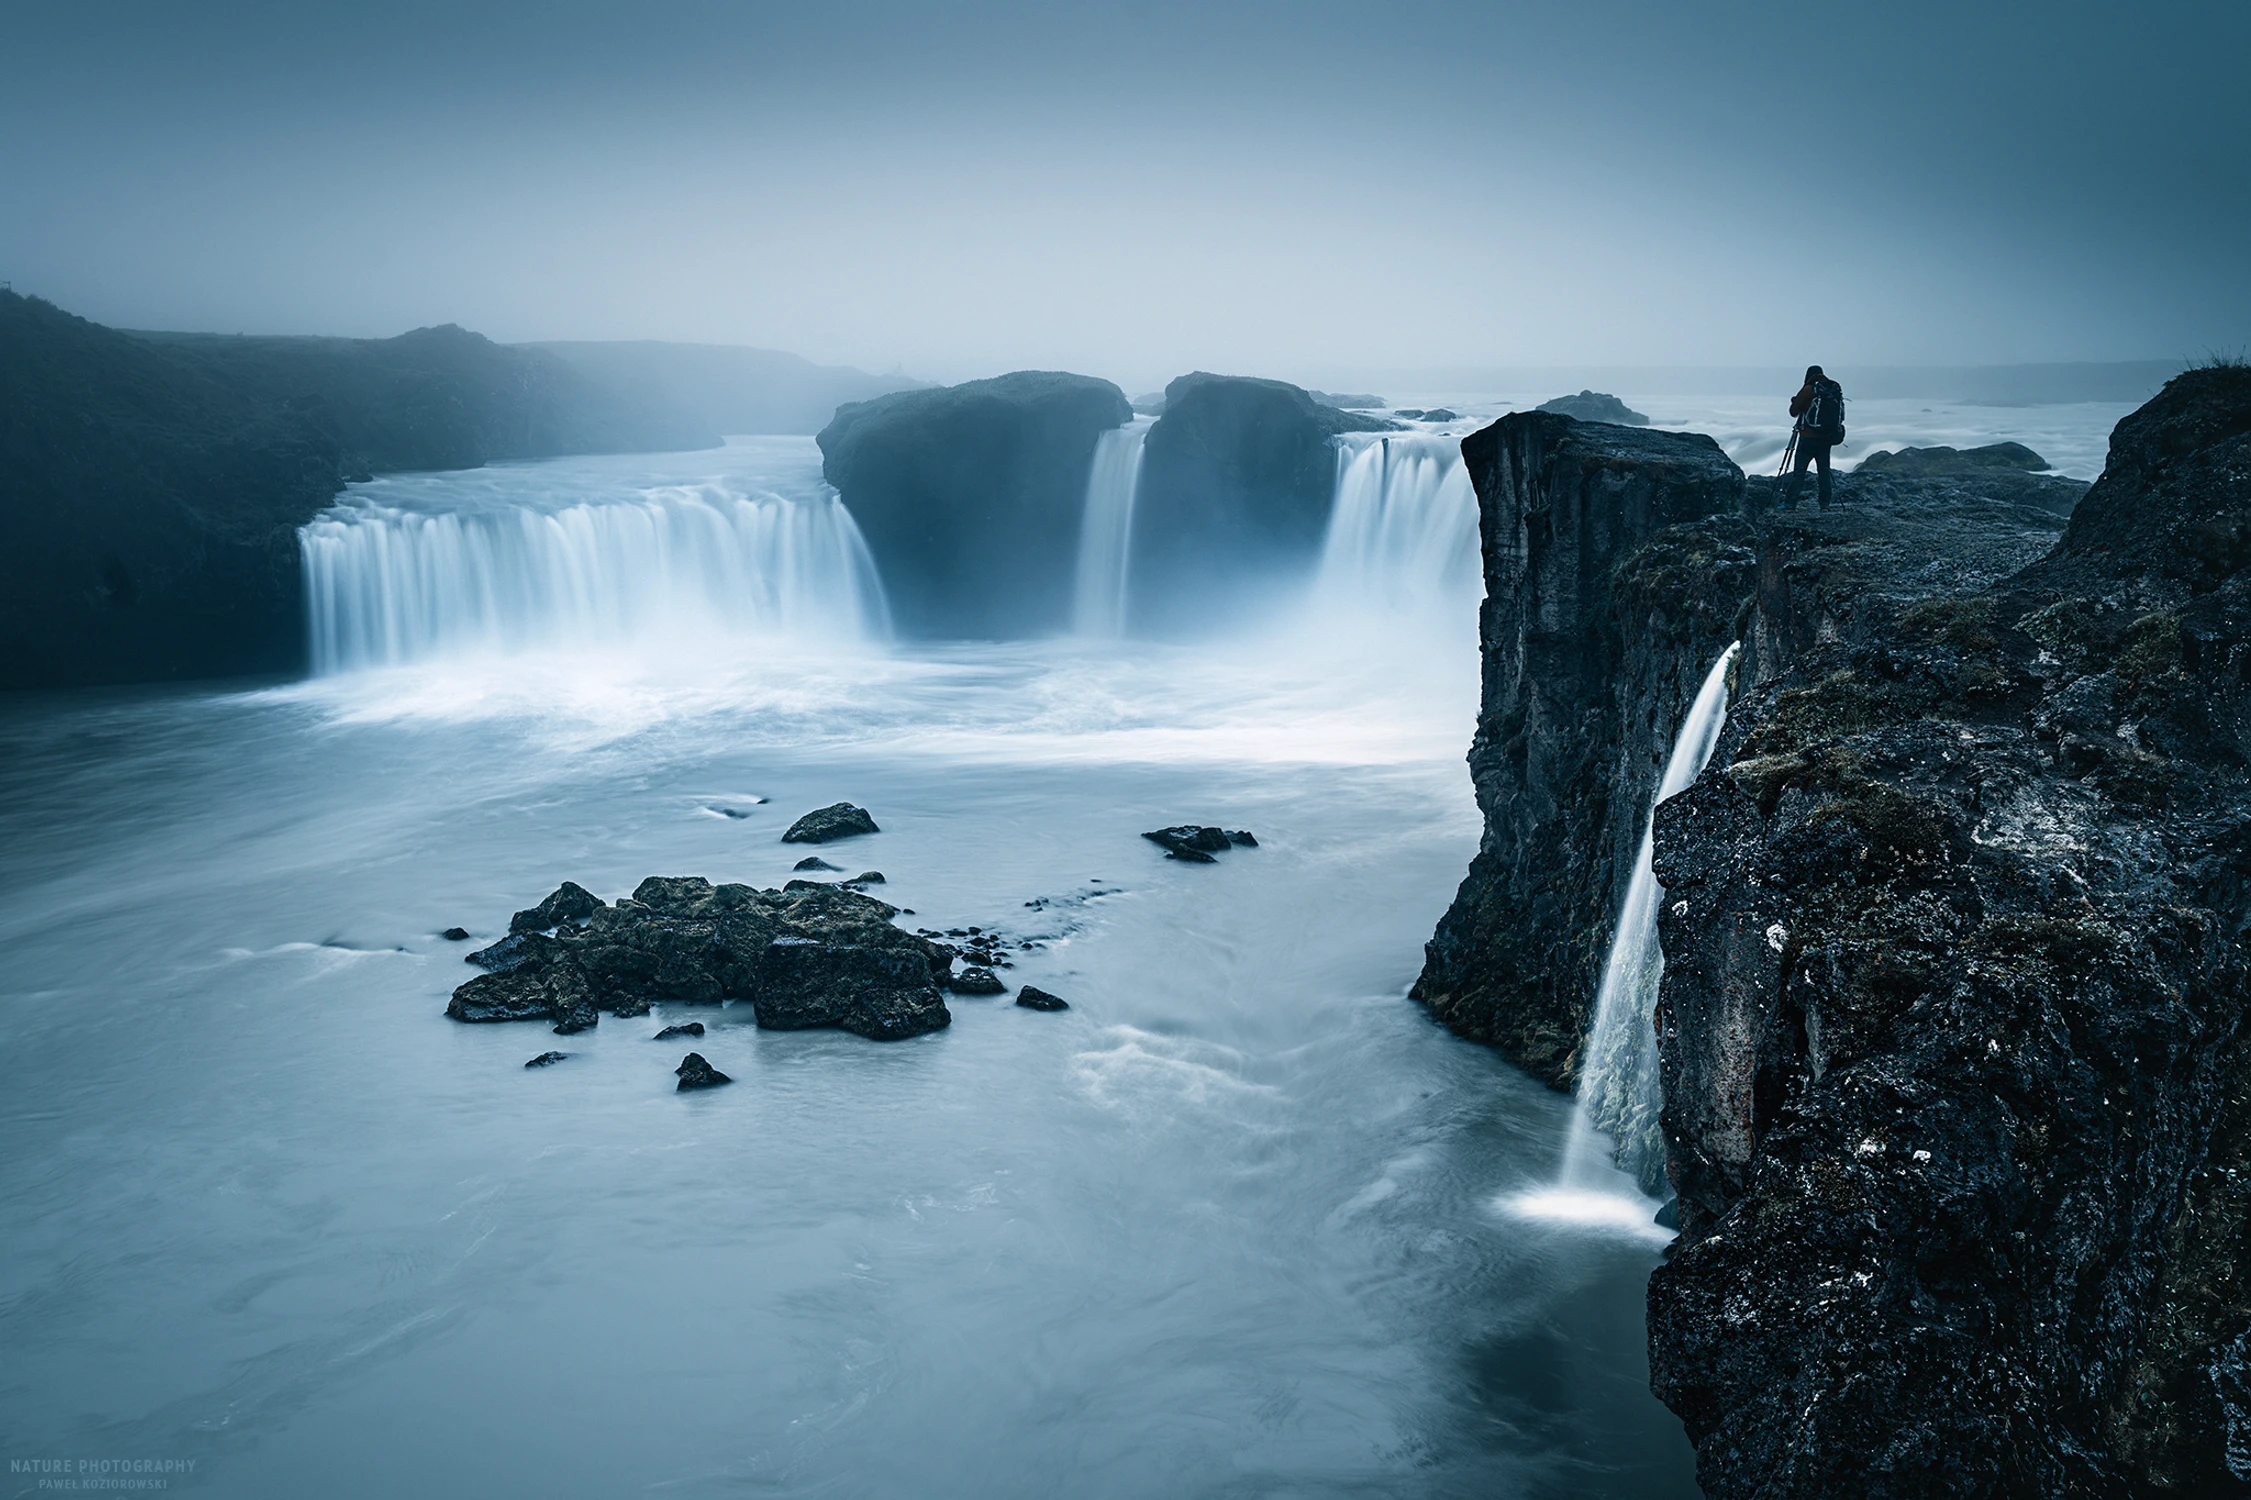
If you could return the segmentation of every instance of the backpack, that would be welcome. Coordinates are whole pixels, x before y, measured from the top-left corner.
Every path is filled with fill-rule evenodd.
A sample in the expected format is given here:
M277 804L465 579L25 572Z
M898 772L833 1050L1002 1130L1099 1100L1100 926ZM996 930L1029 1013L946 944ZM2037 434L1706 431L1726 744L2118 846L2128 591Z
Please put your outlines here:
M1813 397L1803 420L1803 429L1831 446L1843 443L1845 435L1842 388L1837 382L1824 378L1815 383Z

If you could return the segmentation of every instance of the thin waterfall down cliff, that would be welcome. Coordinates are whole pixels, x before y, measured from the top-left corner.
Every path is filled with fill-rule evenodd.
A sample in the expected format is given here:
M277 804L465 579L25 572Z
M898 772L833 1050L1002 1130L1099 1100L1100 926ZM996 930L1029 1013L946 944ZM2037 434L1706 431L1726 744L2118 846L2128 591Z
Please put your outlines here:
M1078 635L1113 639L1125 634L1134 505L1150 418L1139 419L1105 433L1098 439L1088 477L1077 559L1074 599L1074 626Z
M1654 1194L1664 1183L1664 1148L1658 1117L1662 1108L1653 1021L1664 960L1658 938L1658 912L1665 893L1653 870L1653 801L1608 954L1585 1047L1560 1179L1566 1188L1598 1186L1613 1162ZM1654 800L1661 802L1691 786L1709 761L1726 721L1730 672L1741 648L1737 643L1722 653L1708 672L1678 734Z
M321 674L455 656L680 642L717 636L812 638L842 644L882 638L890 628L881 586L858 528L834 496L796 498L718 481L662 487L550 509L527 503L435 514L366 500L332 510L299 531L314 669Z

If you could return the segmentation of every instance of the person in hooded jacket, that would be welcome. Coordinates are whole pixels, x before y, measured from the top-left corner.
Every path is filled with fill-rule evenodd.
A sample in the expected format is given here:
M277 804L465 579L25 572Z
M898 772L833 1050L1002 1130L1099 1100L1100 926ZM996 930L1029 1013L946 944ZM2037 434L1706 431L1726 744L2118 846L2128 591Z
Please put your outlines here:
M1796 454L1794 468L1784 479L1778 507L1785 511L1793 509L1808 465L1817 468L1816 507L1826 509L1833 500L1831 450L1842 430L1843 396L1840 384L1826 377L1820 365L1808 366L1804 383L1789 403L1789 413L1796 421Z

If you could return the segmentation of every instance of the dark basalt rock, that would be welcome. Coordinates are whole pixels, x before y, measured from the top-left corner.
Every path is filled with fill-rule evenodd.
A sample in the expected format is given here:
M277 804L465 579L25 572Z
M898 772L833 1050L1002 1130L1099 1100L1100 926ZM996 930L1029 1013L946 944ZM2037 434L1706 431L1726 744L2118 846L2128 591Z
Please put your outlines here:
M839 491L875 556L894 619L904 633L925 636L1005 638L1060 630L1070 623L1079 531L1093 452L1102 433L1132 420L1124 394L1109 382L1074 374L1025 371L951 387L898 393L840 407L819 436L825 478Z
M1450 422L1459 420L1458 414L1449 409L1441 407L1426 409L1419 413L1419 419L1430 422Z
M581 922L602 905L601 900L573 882L566 881L534 908L515 913L510 924L510 935L550 931L563 924Z
M653 1040L665 1040L685 1036L700 1037L704 1035L706 1029L701 1021L669 1025L654 1035Z
M529 1060L523 1066L527 1069L543 1068L567 1059L571 1054L559 1051L547 1051Z
M692 1052L686 1055L675 1071L678 1079L675 1091L687 1091L731 1083L734 1079L715 1068L699 1053Z
M1068 1003L1058 996L1034 986L1026 985L1019 989L1015 1004L1021 1007L1042 1011L1061 1011L1069 1008Z
M1468 758L1486 829L1477 857L1431 941L1413 995L1455 1032L1493 1045L1552 1086L1571 1086L1612 924L1667 750L1711 663L1737 634L1736 619L1756 580L1755 534L1741 515L1744 477L1710 438L1580 421L1553 413L1515 413L1467 437L1461 447L1479 498L1485 581L1482 708ZM1631 558L1633 583L1612 583Z
M494 972L504 972L527 962L550 962L563 952L556 939L545 934L536 933L514 933L482 949L473 950L464 955L464 962Z
M1330 439L1342 432L1392 430L1399 425L1326 406L1298 387L1278 381L1197 373L1180 377L1167 386L1165 410L1146 435L1134 509L1132 609L1136 628L1176 634L1205 632L1234 614L1254 608L1264 589L1293 586L1309 574L1318 559L1334 499L1336 458Z
M457 926L445 929L438 935L444 940L454 942L469 940L471 934L465 929Z
M1587 937L1560 961L1500 901L1542 899L1526 868L1615 901L1628 853L1538 830L1601 801L1609 824L1636 824L1690 684L1732 634L1743 638L1729 720L1709 770L1654 819L1665 967L1657 1019L1667 1173L1678 1193L1679 1243L1649 1286L1652 1383L1697 1443L1701 1485L1716 1498L2244 1494L2251 1223L2251 667L2251 371L2205 370L2183 376L2117 428L2104 476L2069 513L2017 497L2037 477L1864 475L1852 502L1820 516L1695 518L1581 563L1622 632L1605 668L1624 691L1607 724L1597 696L1573 719L1493 714L1497 681L1520 702L1575 673L1489 595L1478 777L1491 905L1433 951L1507 1038L1560 1026L1534 973L1567 966L1593 986L1608 924L1550 897L1548 924ZM1549 799L1573 726L1615 756L1600 797Z
M851 804L840 802L804 815L793 823L781 840L786 843L825 843L841 838L880 831L868 811Z
M792 868L800 872L815 871L840 872L843 867L831 864L817 856L807 856L796 863Z
M1231 844L1241 847L1259 847L1259 842L1249 830L1226 830L1226 836Z
M882 1040L939 1029L950 1023L941 990L951 967L951 950L890 925L897 909L853 889L809 883L810 890L777 891L711 883L700 878L651 877L636 888L633 898L597 908L582 928L564 928L555 938L528 934L513 966L471 981L456 991L448 1013L464 1021L551 1018L560 1025L591 1024L593 1011L608 1010L620 1016L645 1015L655 1001L695 1002L748 1001L761 1027L784 1029L831 1025Z
M956 974L951 981L951 988L956 993L966 995L991 995L1005 993L1006 987L991 968L973 963Z
M1908 447L1896 451L1878 450L1867 455L1858 466L1859 471L1917 477L1977 475L1988 471L2043 472L2052 466L2033 450L2013 440L1960 451L1944 445L1925 448Z
M1228 851L1237 841L1233 835L1217 827L1190 825L1177 826L1146 832L1142 836L1166 849L1168 857L1189 862L1214 863L1213 854ZM1243 841L1250 844L1256 843L1245 833Z
M885 876L879 871L870 871L862 872L842 884L861 886L873 884L883 884L887 883Z
M1560 414L1582 421L1634 426L1647 426L1649 418L1627 406L1614 395L1583 390L1576 395L1561 396L1540 404L1536 409L1541 412Z

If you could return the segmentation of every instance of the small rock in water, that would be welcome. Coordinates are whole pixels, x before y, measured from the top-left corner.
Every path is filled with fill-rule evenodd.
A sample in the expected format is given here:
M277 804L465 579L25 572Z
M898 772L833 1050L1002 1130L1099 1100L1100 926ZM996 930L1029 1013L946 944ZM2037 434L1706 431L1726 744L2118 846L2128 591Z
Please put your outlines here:
M1233 844L1227 832L1217 827L1190 825L1179 825L1144 833L1143 837L1165 848L1169 857L1189 862L1212 863L1214 854L1228 850Z
M967 995L987 995L1005 993L1005 986L989 967L971 966L965 968L951 979L950 986L955 993Z
M700 1053L690 1052L675 1071L679 1079L676 1091L685 1091L732 1083L732 1077L716 1070Z
M534 908L516 913L510 924L511 935L548 931L567 922L581 922L602 906L601 900L574 882L566 881Z
M792 868L797 871L822 871L839 872L843 867L828 863L818 856L809 855L796 863Z
M440 934L442 939L455 942L468 940L471 935L467 930L455 925L444 930Z
M1068 1003L1058 996L1034 986L1025 985L1019 991L1015 1002L1018 1006L1043 1011L1059 1011L1069 1009Z
M800 878L793 878L785 883L783 888L785 892L791 892L830 889L830 883Z
M706 810L727 818L737 820L746 819L752 815L748 811L715 804L707 805Z
M879 871L864 871L843 883L854 885L879 884L887 883L884 875Z
M808 843L823 843L849 836L879 832L878 826L867 811L849 803L838 803L809 813L794 822L783 836L783 842Z
M666 1026L651 1039L656 1040L664 1040L684 1036L699 1037L705 1035L705 1027L700 1021Z
M524 1064L525 1069L543 1068L567 1059L571 1054L559 1051L548 1051L535 1057Z
M1420 420L1434 422L1451 422L1459 419L1457 413L1449 409L1442 407L1427 409L1420 413Z
M1258 841L1253 834L1246 830L1227 830L1227 837L1232 844L1241 847L1258 847Z

